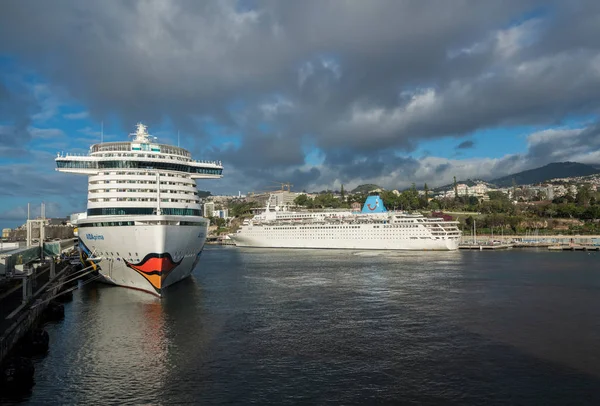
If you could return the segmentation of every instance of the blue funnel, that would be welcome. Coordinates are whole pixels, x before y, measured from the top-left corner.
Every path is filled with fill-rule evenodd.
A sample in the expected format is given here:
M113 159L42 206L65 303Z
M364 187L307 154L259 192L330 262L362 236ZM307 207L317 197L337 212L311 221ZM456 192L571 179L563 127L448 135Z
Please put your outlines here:
M384 204L382 199L377 195L373 196L368 196L362 209L362 213L379 213L388 212Z

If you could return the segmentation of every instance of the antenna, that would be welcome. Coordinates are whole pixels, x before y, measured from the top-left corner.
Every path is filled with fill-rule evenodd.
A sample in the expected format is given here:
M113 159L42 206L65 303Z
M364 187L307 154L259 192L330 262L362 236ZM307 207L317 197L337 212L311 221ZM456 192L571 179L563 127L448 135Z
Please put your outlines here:
M103 120L101 123L101 143L103 143Z
M178 129L178 142L177 146L180 147L180 133Z

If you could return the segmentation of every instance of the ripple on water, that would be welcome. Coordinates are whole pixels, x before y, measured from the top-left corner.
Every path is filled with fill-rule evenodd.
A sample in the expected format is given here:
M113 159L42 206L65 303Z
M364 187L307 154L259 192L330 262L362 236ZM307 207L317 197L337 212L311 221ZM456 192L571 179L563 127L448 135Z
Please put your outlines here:
M560 405L572 403L575 394L578 404L600 404L600 360L596 345L600 336L600 278L593 257L569 255L548 256L526 251L496 252L409 253L312 250L271 250L207 247L193 277L171 287L162 301L141 292L92 284L76 293L74 302L67 304L64 322L48 326L52 345L49 355L36 363L36 386L27 401L32 404L162 404L195 403L216 404L321 404L326 403L505 404Z

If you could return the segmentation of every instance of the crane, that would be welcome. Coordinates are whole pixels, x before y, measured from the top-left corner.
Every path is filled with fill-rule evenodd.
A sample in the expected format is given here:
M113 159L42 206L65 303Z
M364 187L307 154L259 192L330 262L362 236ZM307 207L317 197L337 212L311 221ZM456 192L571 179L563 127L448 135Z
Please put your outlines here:
M288 182L287 183L281 182L271 181L271 183L275 183L281 185L281 191L285 191L285 187L287 187L287 191L290 192L291 192L291 187L294 186L294 185Z

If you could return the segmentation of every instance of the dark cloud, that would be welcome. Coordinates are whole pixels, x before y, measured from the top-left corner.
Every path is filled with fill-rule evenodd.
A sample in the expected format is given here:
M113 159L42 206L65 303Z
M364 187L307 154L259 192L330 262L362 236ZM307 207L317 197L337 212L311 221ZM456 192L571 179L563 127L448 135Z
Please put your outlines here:
M470 136L474 131L513 125L555 125L572 116L598 114L600 107L600 8L596 2L575 0L567 2L534 0L497 2L465 1L458 4L449 1L405 2L389 0L344 2L316 0L235 2L159 1L88 2L60 1L50 2L24 1L0 2L0 53L12 56L86 107L95 121L117 116L125 132L139 119L156 126L167 120L183 133L196 135L194 153L222 159L226 167L222 190L258 188L267 181L289 181L305 189L333 183L357 184L368 180L396 185L413 182L443 183L453 174L504 172L554 159L548 143L530 141L530 152L501 159L442 162L428 155L418 160L408 156L423 139ZM10 129L0 130L2 146L18 149L29 138L30 105L0 85L0 106L10 106ZM212 139L208 121L241 135L241 142L207 147ZM309 166L306 154L317 147L323 162ZM582 150L569 145L563 151L581 155ZM458 149L473 148L473 141L460 142Z
M443 163L445 164L440 164L435 167L435 173L439 175L442 174L452 167L450 163Z
M528 137L528 142L529 146L526 158L533 166L545 164L549 162L574 161L586 163L600 163L600 123L596 122L586 127L572 129L572 128L544 130L533 134Z
M29 92L21 86L14 84L14 90L9 88L2 80L2 76L0 74L0 156L16 156L27 153L23 146L30 141L32 136L29 130L29 126L31 122L31 115L34 109L35 103Z
M473 148L475 144L474 141L470 140L466 140L457 145L456 149L469 149Z
M3 168L3 174L0 178L0 189L3 197L29 198L43 200L47 198L55 198L59 196L73 199L84 204L87 191L87 178L84 176L60 173L54 170L56 166L54 158L51 154L43 153L33 153L33 163L29 164L17 164L5 165Z

